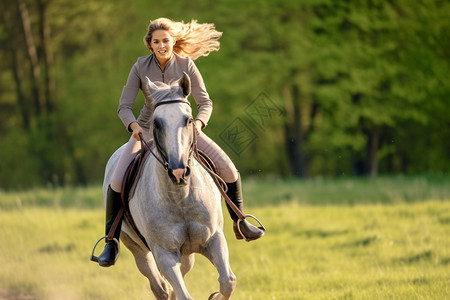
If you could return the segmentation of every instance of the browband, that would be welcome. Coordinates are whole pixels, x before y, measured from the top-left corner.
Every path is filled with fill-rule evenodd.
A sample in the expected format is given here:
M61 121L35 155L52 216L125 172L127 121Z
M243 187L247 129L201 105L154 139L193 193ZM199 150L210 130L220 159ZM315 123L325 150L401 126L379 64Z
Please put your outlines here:
M180 103L184 103L190 105L190 102L184 99L182 100L172 100L159 102L154 105L154 109L156 109L158 106L167 104Z

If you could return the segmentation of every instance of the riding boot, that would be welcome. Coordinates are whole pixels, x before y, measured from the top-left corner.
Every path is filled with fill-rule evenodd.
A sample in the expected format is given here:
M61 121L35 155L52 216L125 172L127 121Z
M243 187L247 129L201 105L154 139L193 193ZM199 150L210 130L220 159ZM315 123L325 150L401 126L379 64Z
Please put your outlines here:
M116 192L108 185L107 195L106 212L106 218L105 235L108 235L110 230L119 211L122 205L121 197L120 193ZM118 251L118 246L114 240L106 240L106 244L104 249L98 258L98 262L100 266L104 267L108 267L114 265L116 256ZM118 241L120 236L122 220L120 220L118 224L114 233L114 238Z
M236 182L230 183L226 183L228 189L226 193L232 202L236 205L239 210L243 213L243 204L241 182L240 174ZM264 231L245 220L242 220L239 224L242 233L246 238L249 241L255 240L259 238L264 235ZM238 222L239 218L226 201L226 205L233 222L233 228L235 235L238 240L243 239L243 238L238 228Z

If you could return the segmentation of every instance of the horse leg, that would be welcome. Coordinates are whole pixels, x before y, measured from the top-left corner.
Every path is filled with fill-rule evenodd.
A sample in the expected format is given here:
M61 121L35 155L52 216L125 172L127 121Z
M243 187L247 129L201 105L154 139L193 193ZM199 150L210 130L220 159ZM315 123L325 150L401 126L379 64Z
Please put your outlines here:
M180 266L183 278L184 278L187 273L192 269L195 261L195 254L191 254L189 255L183 255L181 258L181 266Z
M209 240L204 252L202 254L206 256L213 264L216 268L219 274L220 292L212 294L209 299L214 300L224 300L229 299L235 288L236 284L236 278L230 267L229 262L229 256L228 249L225 238L223 232L216 232L214 236Z
M158 266L163 276L168 280L172 287L178 300L191 300L193 299L188 292L184 282L183 275L181 269L181 255L179 250L175 250L171 251L167 250L155 245L153 248L153 252Z
M148 278L150 285L152 291L157 300L164 300L171 299L171 294L173 294L170 284L162 277L158 269L154 258L152 253L138 245L129 235L122 231L121 235L121 239L124 244L132 253L135 259L136 264L139 270L144 276Z

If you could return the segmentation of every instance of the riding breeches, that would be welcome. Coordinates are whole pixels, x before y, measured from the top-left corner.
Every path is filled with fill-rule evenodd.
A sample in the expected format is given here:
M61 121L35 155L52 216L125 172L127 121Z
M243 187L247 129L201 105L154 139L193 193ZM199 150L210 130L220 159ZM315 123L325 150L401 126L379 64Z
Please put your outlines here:
M213 162L219 176L226 182L235 182L238 178L238 171L229 157L215 142L202 132L197 137L197 145L198 149L206 154ZM111 188L117 192L120 192L124 175L128 167L141 147L141 143L131 136L124 148L119 159L111 180ZM144 137L147 141L149 137L144 134Z

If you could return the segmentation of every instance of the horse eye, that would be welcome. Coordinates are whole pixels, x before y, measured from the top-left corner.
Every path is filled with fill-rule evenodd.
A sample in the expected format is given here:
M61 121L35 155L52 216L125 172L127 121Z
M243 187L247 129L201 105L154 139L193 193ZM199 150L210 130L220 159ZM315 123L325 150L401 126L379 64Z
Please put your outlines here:
M154 122L154 126L156 129L160 129L161 128L161 124L160 124L159 120L155 120Z

